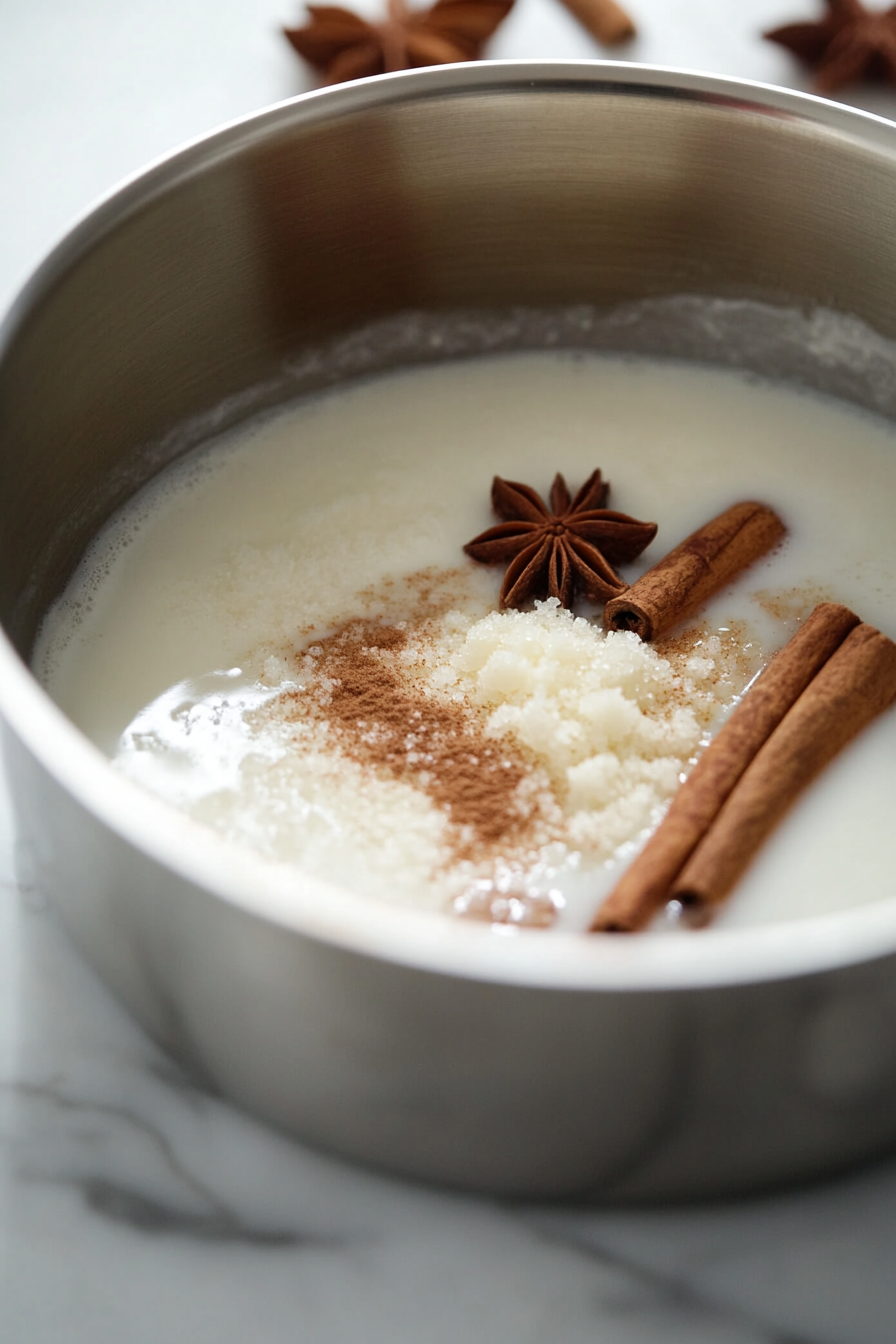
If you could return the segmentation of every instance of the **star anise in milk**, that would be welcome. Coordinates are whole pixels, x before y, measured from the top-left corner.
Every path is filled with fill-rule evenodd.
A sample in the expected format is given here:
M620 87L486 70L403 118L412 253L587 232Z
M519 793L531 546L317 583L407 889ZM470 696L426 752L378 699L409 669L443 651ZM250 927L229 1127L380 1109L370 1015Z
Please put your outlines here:
M764 33L766 38L783 46L816 69L815 85L819 92L829 93L847 84L865 77L879 77L896 83L896 5L885 11L870 11L858 0L826 0L827 14L817 22L792 23Z
M324 83L332 84L363 77L418 67L438 65L478 59L484 45L513 6L514 0L438 0L427 10L411 10L404 0L389 0L385 18L371 23L344 7L308 4L309 23L302 28L284 29L285 35L296 51L324 76Z
M502 607L518 607L531 600L554 596L568 609L578 591L601 605L628 588L614 567L635 560L654 538L657 526L605 508L610 486L596 469L573 498L562 475L557 473L550 491L550 509L531 486L494 477L491 503L502 522L473 539L463 550L473 559L486 564L508 563L500 598Z

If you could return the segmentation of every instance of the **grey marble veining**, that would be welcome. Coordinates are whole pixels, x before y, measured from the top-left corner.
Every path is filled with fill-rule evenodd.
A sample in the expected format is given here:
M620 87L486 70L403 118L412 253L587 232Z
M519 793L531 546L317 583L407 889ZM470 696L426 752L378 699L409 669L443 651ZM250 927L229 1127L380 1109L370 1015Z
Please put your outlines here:
M502 1204L404 1184L291 1143L210 1094L163 1056L138 1030L74 952L35 893L14 883L15 842L6 797L0 792L0 1344L245 1344L492 1344L892 1344L896 1329L896 1159L836 1181L745 1203L635 1211ZM11 208L0 215L0 297L3 301L75 213L144 161L218 122L307 88L307 79L276 31L301 13L294 0L181 0L177 6L103 0L48 0L41 5L6 5L0 64L0 167ZM805 71L756 36L763 27L821 9L819 0L631 0L643 32L626 56L808 88ZM601 53L554 0L520 0L492 47L494 56L583 57ZM872 88L853 97L860 106L896 117L896 94Z

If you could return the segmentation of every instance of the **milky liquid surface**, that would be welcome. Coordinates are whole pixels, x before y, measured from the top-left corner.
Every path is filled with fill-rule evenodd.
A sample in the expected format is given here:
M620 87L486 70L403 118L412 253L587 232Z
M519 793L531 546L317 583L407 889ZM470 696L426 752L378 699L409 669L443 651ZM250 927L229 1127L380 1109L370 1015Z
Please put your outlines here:
M629 580L716 513L739 499L763 499L779 510L790 528L787 543L713 601L702 616L708 631L745 621L748 640L768 658L817 599L841 600L893 638L896 634L896 437L889 426L834 403L718 371L660 362L548 354L507 356L401 372L307 400L196 454L152 485L99 538L41 632L34 667L62 709L110 757L145 730L188 731L202 763L185 771L163 755L147 764L141 781L211 824L231 806L246 710L262 712L276 690L260 671L270 659L384 600L400 618L404 576L424 570L462 570L464 601L478 614L496 606L501 573L464 560L462 544L493 523L488 491L493 474L527 482L546 495L554 472L562 469L574 490L597 465L613 485L610 507L659 523L658 539L625 576ZM840 758L802 799L762 852L717 922L734 925L792 918L896 895L892 799L896 794L896 715L890 712ZM420 884L422 905L439 903L423 891L432 816L398 786L382 811L370 811L367 854L333 861L331 877L362 889L388 885L390 862L404 869L403 900ZM260 814L240 835L263 850L276 829L275 858L324 872L341 830L332 797L304 789L302 831ZM568 864L554 877L583 923L632 847L598 874ZM380 843L390 810L420 850L397 860ZM281 739L253 749L253 769L276 775L287 755ZM351 807L352 766L345 766L346 807ZM194 807L213 787L216 802Z

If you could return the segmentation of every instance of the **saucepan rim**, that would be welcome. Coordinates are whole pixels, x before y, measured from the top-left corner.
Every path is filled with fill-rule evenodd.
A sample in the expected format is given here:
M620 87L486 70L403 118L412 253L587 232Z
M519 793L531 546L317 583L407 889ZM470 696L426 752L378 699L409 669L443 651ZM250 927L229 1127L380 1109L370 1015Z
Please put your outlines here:
M211 832L116 773L108 760L59 709L0 631L0 714L25 748L72 798L121 839L181 878L247 913L298 934L364 955L454 977L554 989L604 991L683 990L749 983L809 974L896 953L896 896L860 908L757 927L708 929L682 936L648 933L632 937L518 930L452 921L429 912L395 907L265 860ZM205 170L216 160L301 121L310 124L404 101L489 92L587 90L721 103L748 114L763 114L816 125L896 156L896 125L878 116L775 86L676 68L605 61L526 60L480 62L376 77L299 95L223 125L165 154L112 188L69 229L21 289L0 326L1 361L24 319L80 256L133 211L180 179Z

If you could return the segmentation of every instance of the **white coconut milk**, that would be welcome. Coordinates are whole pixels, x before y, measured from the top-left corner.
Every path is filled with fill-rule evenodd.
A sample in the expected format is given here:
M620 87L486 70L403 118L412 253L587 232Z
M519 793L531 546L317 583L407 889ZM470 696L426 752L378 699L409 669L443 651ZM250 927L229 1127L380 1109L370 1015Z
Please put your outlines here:
M610 507L659 523L658 539L624 577L631 579L692 530L738 498L772 503L789 525L788 542L715 600L702 616L703 653L739 640L741 680L786 640L817 599L841 600L893 638L896 634L896 434L885 424L834 403L722 372L650 361L545 354L505 356L396 373L307 400L209 447L163 475L103 532L42 628L35 668L65 712L130 776L271 860L293 863L379 896L441 909L468 906L486 877L474 860L449 872L441 849L445 818L412 782L379 777L372 788L367 766L333 754L324 727L285 721L276 708L284 687L302 687L309 646L354 616L406 621L420 596L421 570L453 618L439 648L456 658L467 628L496 607L501 573L464 559L461 545L494 522L488 500L493 474L527 482L546 495L555 471L563 471L573 491L597 465L612 484ZM719 918L730 924L779 920L896 895L896 840L891 815L896 789L896 714L889 713L839 759L789 815ZM614 850L576 847L575 832L547 828L524 873L512 863L487 870L507 900L548 900L560 927L583 927L644 832L645 818L635 813L629 835L613 832ZM467 695L454 673L436 673L438 694ZM647 797L648 825L660 816L662 796ZM740 688L729 680L716 694L722 703Z

